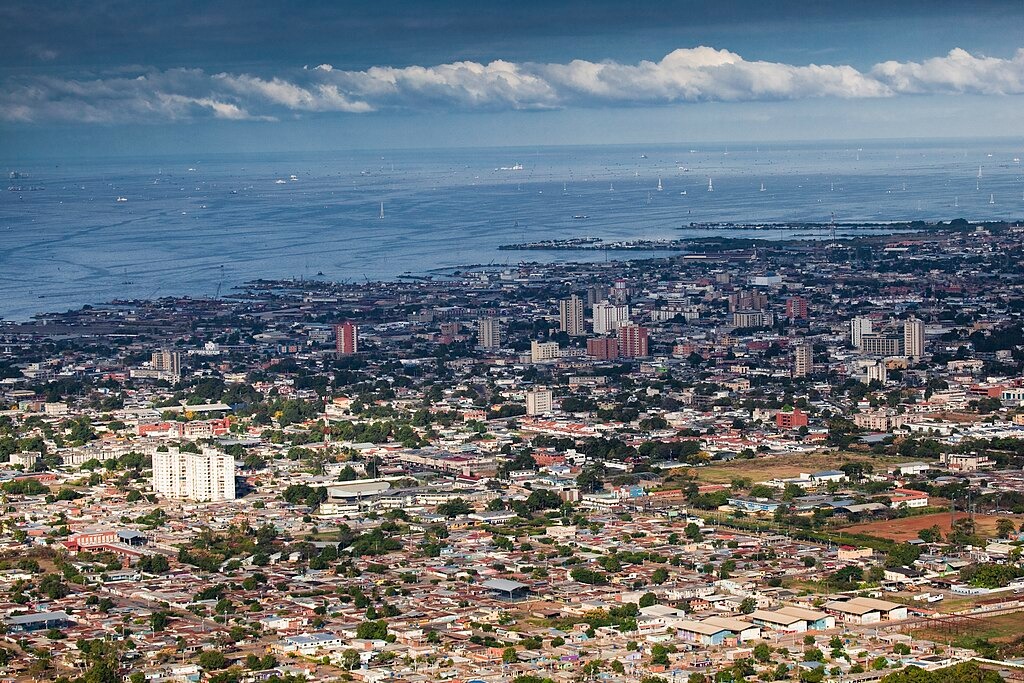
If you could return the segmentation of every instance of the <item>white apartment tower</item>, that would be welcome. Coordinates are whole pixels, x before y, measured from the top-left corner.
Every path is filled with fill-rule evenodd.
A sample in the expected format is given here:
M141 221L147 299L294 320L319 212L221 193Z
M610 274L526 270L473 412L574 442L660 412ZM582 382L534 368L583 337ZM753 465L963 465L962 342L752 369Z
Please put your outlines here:
M593 330L595 334L607 334L617 332L619 327L629 322L629 306L625 304L615 304L604 301L593 304Z
M873 330L872 326L872 322L869 318L861 317L855 317L850 322L850 338L852 346L859 349L863 347L863 336L867 334L871 334Z
M488 317L478 319L478 346L488 349L496 349L501 347L501 334L500 323L497 319Z
M813 348L811 344L807 343L801 343L796 346L794 350L794 364L793 377L804 377L813 374Z
M560 331L567 333L570 336L585 336L584 321L584 309L582 299L576 295L572 295L569 299L559 300L559 321Z
M553 391L546 389L537 389L526 393L526 407L527 415L532 416L547 414L553 411Z
M169 498L184 499L202 502L215 502L235 499L235 465L233 456L221 453L214 449L204 448L202 453L181 452L177 447L162 451L158 451L153 454L153 488L155 492Z
M915 361L924 355L925 337L924 322L916 318L909 318L904 323L904 353Z

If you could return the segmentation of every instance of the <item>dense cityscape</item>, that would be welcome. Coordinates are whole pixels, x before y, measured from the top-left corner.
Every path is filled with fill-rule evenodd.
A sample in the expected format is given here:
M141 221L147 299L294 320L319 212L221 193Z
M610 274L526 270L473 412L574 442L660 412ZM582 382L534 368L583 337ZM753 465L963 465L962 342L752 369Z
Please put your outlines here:
M315 280L256 280L218 297L117 301L0 325L0 618L0 679L102 682L401 681L627 682L794 681L998 681L1024 678L1024 254L1024 224L958 220L891 235L776 241L710 236L649 259L464 267L448 273L352 284Z

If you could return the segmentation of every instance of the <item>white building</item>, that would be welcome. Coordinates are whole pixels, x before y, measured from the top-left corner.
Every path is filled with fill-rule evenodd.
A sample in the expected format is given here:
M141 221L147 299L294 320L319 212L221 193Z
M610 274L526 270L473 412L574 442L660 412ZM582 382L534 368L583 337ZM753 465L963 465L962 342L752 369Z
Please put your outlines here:
M585 336L584 321L584 309L582 299L576 295L572 295L569 299L559 301L559 317L560 331L567 333L570 336Z
M208 448L201 453L182 452L177 448L170 448L166 451L158 451L153 454L153 487L154 491L167 497L206 502L212 502L235 499L235 463L233 457Z
M483 348L492 349L500 348L501 344L501 333L499 321L493 318L480 318L478 321L478 345Z
M531 416L542 415L553 411L553 391L545 389L540 389L527 392L526 397L526 405L527 415Z
M794 368L793 373L794 377L802 377L807 376L813 373L813 348L811 344L807 343L801 343L796 346L794 350Z
M593 313L593 330L595 334L607 334L616 332L619 327L629 322L629 306L625 304L614 304L607 301L603 301L594 304L592 309Z
M858 349L862 348L862 339L865 334L871 334L873 330L872 326L872 322L869 318L859 317L855 317L850 322L850 339L853 346Z
M553 360L560 357L560 350L558 342L541 342L534 340L531 343L531 361L535 363Z
M925 326L923 321L915 318L910 318L904 322L904 353L913 359L918 359L924 354L925 340Z

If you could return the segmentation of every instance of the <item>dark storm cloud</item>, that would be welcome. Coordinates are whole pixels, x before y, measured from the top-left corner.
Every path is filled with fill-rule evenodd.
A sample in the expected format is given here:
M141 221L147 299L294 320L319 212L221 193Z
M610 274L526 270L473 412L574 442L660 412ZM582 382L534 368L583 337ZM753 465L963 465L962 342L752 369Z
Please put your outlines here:
M756 2L657 1L637 2L519 0L515 2L398 0L390 2L276 2L245 0L139 2L118 0L43 2L36 0L8 0L0 5L0 65L10 68L46 65L107 66L114 64L143 64L160 68L172 67L225 69L239 66L330 62L347 69L362 69L381 63L397 65L439 63L460 59L483 61L501 58L523 61L555 61L577 56L627 58L616 45L642 42L653 35L672 38L670 46L703 44L724 34L754 39L775 27L773 37L809 24L834 33L830 40L842 42L844 26L867 22L883 26L899 19L945 19L963 27L968 20L1020 17L1021 2L910 0L902 2L827 0ZM572 40L593 49L604 44L601 54L582 54Z

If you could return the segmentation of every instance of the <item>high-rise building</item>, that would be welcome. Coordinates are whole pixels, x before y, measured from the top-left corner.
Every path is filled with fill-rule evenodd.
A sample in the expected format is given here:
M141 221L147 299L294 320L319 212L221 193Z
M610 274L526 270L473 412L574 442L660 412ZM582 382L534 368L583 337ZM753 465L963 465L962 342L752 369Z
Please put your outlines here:
M850 340L852 346L859 349L862 348L862 340L864 335L873 333L872 321L868 318L862 317L855 317L850 322Z
M235 464L234 457L206 447L202 453L181 452L178 448L173 447L164 452L158 451L153 454L153 478L152 483L154 491L169 498L185 499L204 502L214 502L234 499L236 495L235 490Z
M924 322L916 318L909 318L904 323L904 353L914 359L918 359L924 355L925 337Z
M791 296L786 301L786 317L791 320L806 319L809 317L808 312L808 299L798 296Z
M794 366L793 377L804 377L813 374L813 348L811 344L807 343L800 343L794 347Z
M624 357L644 357L648 356L648 328L630 324L619 326L618 333L618 343L620 355Z
M770 327L774 324L774 314L769 311L763 311L746 310L733 312L733 326L737 328L747 328Z
M487 317L478 319L478 327L477 334L478 346L488 349L496 349L501 347L501 333L500 322L494 318Z
M581 336L585 335L584 322L584 308L582 299L578 296L574 294L569 299L559 300L559 319L560 331L567 333L570 336Z
M631 293L628 283L625 280L619 279L614 282L610 295L610 299L616 303L620 304L624 304L628 303Z
M158 351L154 351L151 356L151 365L161 379L179 379L181 370L180 357L179 352L164 348Z
M598 360L609 360L617 358L619 354L618 349L618 339L614 337L596 337L587 340L587 355Z
M885 384L887 380L887 368L884 362L880 361L872 364L866 368L866 373L865 378L867 384L874 380L878 380L880 383Z
M861 340L860 348L863 353L867 355L888 356L903 355L903 338L900 336L875 333L861 335Z
M526 393L526 407L527 415L532 416L547 414L553 411L553 391L545 389L537 389Z
M560 348L558 343L553 341L549 342L540 342L534 339L531 343L531 361L535 363L538 362L543 362L556 359L560 356Z
M343 355L351 355L358 352L358 326L350 321L347 321L341 324L334 325L336 352Z
M616 332L620 326L629 322L629 306L624 304L616 304L605 301L593 304L593 330L595 334L607 334Z

